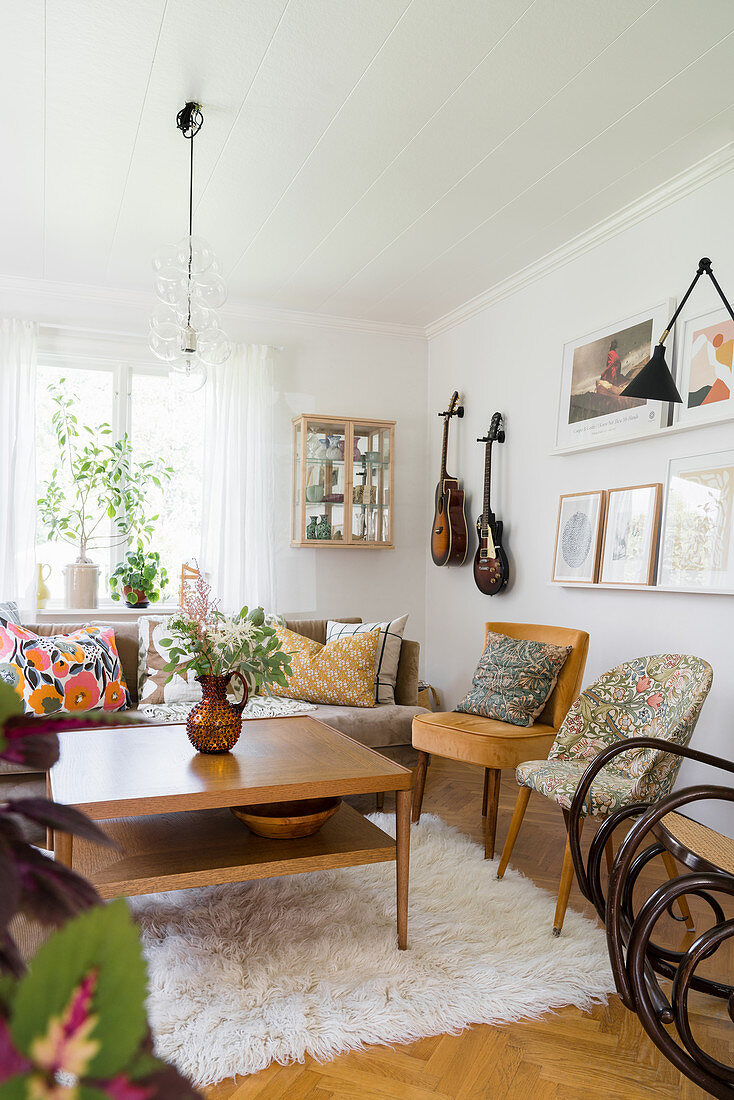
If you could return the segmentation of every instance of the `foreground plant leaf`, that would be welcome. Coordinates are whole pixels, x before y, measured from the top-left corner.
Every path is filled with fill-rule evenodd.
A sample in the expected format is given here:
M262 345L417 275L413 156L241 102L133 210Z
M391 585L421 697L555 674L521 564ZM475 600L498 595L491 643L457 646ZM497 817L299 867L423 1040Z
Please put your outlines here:
M123 902L119 901L105 906L97 906L72 920L41 947L32 961L29 972L20 980L12 1009L10 1030L14 1045L24 1055L34 1061L35 1042L51 1033L54 1021L63 1020L74 995L93 972L96 978L84 1011L94 1019L94 1026L84 1032L84 1040L98 1044L94 1053L90 1055L84 1072L93 1078L113 1078L123 1072L136 1053L147 1030L144 1002L147 984L145 966L136 929Z

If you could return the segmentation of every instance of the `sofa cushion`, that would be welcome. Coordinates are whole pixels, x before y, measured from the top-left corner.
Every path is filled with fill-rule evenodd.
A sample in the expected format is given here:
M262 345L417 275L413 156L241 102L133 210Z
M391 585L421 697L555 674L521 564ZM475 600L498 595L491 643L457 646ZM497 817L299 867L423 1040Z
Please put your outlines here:
M335 640L324 645L282 627L275 627L276 634L282 648L291 658L292 673L287 678L287 687L272 685L271 689L274 694L316 703L351 706L357 708L371 707L375 706L374 674L375 660L379 636L379 628L367 633Z
M177 671L169 681L165 667L170 661L170 647L162 643L173 640L167 630L170 615L164 618L148 617L140 624L141 642L144 669L140 689L140 704L157 705L167 703L188 703L192 705L200 701L202 697L201 685L197 682L195 671L189 670L185 676Z
M504 634L487 631L484 651L474 674L470 691L457 706L456 710L525 727L530 726L543 710L572 647L555 645L538 641L511 638Z
M380 748L389 746L410 744L413 718L428 713L424 708L391 704L379 704L369 709L339 706L319 705L310 716L320 720L364 745L371 748Z
M44 637L69 633L90 625L102 629L113 628L115 639L124 677L130 697L131 706L138 706L138 682L140 651L140 634L137 620L115 622L93 621L89 623L35 623L25 624L29 630L38 635Z
M377 628L380 632L375 664L375 702L380 703L395 703L395 688L403 635L408 616L406 614L391 621L375 622L356 624L346 624L339 621L331 620L327 623L327 643L339 638L372 631Z
M103 629L87 626L74 632L42 637L23 627L0 618L0 675L22 699L26 713L41 716L54 713L77 712L98 709L113 711L128 707L130 702L112 628Z

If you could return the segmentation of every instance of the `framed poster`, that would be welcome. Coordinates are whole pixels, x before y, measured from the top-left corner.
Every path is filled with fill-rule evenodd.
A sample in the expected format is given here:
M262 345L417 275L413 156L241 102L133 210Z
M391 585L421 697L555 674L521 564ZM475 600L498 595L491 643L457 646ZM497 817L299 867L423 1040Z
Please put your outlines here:
M675 407L675 423L687 426L734 418L734 388L732 376L732 362L734 347L734 322L726 309L720 308L686 320L682 327L677 356L677 385L683 401Z
M662 483L608 489L599 579L601 584L633 584L647 586L653 584L659 530L662 488Z
M679 587L726 591L734 591L734 449L669 461L662 534L658 585L665 587Z
M601 445L651 434L669 423L670 408L668 403L620 397L621 393L651 357L654 346L674 309L674 302L668 301L646 311L573 340L564 346L561 384L556 433L556 449L569 449Z
M606 494L603 490L582 493L568 494L560 496L554 555L553 581L593 584L596 580Z

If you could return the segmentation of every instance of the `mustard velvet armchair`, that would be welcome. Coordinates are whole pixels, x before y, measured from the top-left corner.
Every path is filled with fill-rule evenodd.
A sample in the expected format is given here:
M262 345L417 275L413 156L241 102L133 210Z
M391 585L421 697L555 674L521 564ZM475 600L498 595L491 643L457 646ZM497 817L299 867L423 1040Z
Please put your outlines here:
M478 765L485 769L482 816L485 820L485 858L492 859L494 854L501 772L501 768L514 768L522 762L547 754L570 707L580 692L588 652L589 634L582 630L538 624L487 622L485 626L485 646L488 632L503 634L513 639L532 640L564 646L572 646L572 650L562 668L555 686L538 720L531 727L521 727L497 720L455 711L427 713L413 718L412 743L419 752L414 789L412 821L419 821L430 754Z
M710 665L699 657L682 654L663 654L637 658L611 669L584 690L571 707L546 759L522 761L515 770L520 789L497 874L501 879L509 861L532 790L558 803L568 824L568 813L585 768L604 750L623 739L645 737L667 740L684 747L689 744L714 677ZM585 800L580 825L586 816L605 817L631 804L657 802L671 791L683 759L645 747L617 755L597 776ZM560 936L573 878L573 866L570 841L567 837L553 932ZM692 926L688 905L681 899L680 907L685 921ZM670 878L678 874L671 857L664 861ZM607 847L607 864L611 867L613 851Z

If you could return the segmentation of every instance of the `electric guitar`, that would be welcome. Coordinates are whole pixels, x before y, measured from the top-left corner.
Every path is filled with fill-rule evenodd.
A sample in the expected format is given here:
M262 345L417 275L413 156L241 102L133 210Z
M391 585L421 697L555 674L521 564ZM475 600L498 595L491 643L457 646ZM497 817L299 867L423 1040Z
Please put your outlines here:
M502 422L502 413L496 412L493 416L488 434L477 441L485 443L484 500L483 512L477 521L477 530L479 542L474 561L474 579L480 591L488 595L498 594L507 585L509 577L509 562L501 543L503 528L502 522L497 520L490 506L491 474L491 455L493 442L503 443L505 439L505 432L500 426Z
M435 508L431 536L431 551L433 562L438 566L463 564L467 554L468 532L464 506L464 492L460 487L458 479L448 476L446 468L448 443L449 421L454 416L463 417L464 409L459 403L459 394L456 390L452 396L447 410L439 414L444 420L440 478L435 493Z

